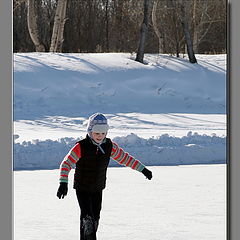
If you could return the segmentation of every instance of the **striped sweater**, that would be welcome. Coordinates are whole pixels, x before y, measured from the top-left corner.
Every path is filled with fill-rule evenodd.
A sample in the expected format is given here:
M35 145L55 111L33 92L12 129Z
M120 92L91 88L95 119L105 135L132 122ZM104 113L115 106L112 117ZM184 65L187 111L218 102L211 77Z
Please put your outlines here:
M138 171L141 172L144 168L145 167L141 162L130 155L121 148L114 142L112 142L112 145L111 158L117 162L118 164L126 166ZM69 152L64 158L60 166L60 182L68 182L68 176L71 169L75 168L77 162L81 157L81 152L80 145L78 142Z

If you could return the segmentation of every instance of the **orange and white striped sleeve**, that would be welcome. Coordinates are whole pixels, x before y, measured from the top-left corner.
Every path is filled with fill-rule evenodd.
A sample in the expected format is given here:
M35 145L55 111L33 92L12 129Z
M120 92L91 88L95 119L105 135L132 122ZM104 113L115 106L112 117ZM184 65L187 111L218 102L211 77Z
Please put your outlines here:
M75 168L77 162L81 156L81 152L80 145L78 142L68 153L64 158L62 162L61 161L60 170L60 177L59 181L68 183L68 176L71 169Z
M145 164L144 166L140 161L136 159L128 153L126 152L121 148L114 142L112 142L113 146L112 147L111 158L117 162L118 164L126 166L131 168L140 172L145 168Z

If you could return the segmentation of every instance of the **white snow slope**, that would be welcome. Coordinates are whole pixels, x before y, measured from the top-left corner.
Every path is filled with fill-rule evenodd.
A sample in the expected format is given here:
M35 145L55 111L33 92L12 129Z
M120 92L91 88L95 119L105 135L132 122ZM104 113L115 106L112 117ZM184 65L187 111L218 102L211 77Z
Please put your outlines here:
M83 138L86 133L86 121L90 114L97 112L101 112L107 115L111 127L108 135L127 151L147 165L170 165L189 164L226 163L226 55L197 55L198 64L190 64L187 59L164 55L147 54L145 58L146 64L141 64L133 60L133 55L122 53L88 54L14 53L14 169L48 169L57 168L65 155L77 140ZM112 161L111 166L115 166Z

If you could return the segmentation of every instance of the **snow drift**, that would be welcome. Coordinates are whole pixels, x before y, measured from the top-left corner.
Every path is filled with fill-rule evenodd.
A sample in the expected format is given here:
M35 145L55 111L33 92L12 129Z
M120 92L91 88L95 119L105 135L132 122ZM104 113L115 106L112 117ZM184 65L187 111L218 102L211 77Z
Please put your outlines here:
M191 164L203 164L226 163L226 138L224 137L201 135L190 132L186 136L180 137L172 137L167 134L162 135L158 138L151 138L147 139L141 138L134 134L127 135L126 137L115 137L113 140L121 147L146 165L168 165ZM20 143L15 143L14 148L14 170L41 169L53 169L58 168L63 158L79 139L69 138L62 138L59 140L51 140L41 141L37 140ZM109 166L121 166L112 160Z

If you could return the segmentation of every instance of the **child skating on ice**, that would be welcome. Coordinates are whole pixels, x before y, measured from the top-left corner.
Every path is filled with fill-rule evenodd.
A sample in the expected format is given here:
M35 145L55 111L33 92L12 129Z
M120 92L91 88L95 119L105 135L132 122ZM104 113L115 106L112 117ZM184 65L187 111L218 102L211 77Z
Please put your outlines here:
M102 203L102 192L106 185L106 174L108 165L111 158L120 164L129 167L142 173L150 180L152 177L152 172L145 167L141 162L130 155L121 148L114 142L110 138L106 138L109 127L106 117L100 113L96 113L89 117L86 138L76 143L75 145L64 158L60 166L60 185L57 192L57 197L60 199L66 197L68 190L68 176L71 169L75 168L74 181L74 187L80 208L81 212L80 221L80 240L96 240L96 234L99 222Z

